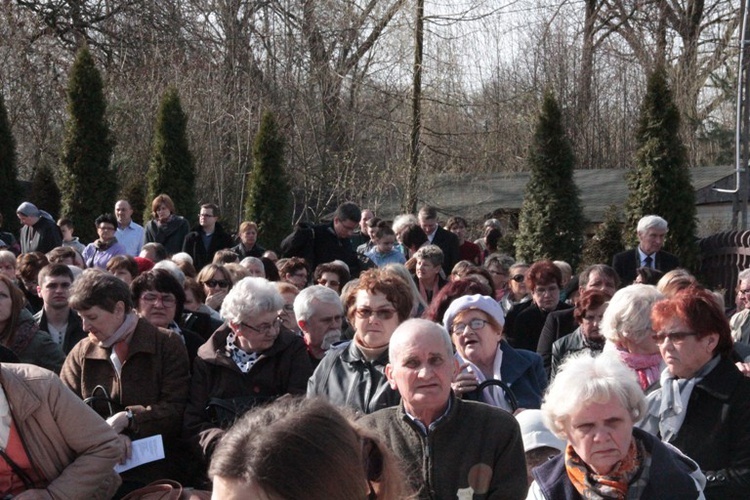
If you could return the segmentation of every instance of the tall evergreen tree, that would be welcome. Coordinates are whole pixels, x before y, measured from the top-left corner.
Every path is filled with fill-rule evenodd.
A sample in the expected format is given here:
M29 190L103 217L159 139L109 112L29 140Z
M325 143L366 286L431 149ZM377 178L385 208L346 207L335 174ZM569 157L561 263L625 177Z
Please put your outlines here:
M61 193L54 176L52 169L45 165L41 165L37 170L32 180L31 192L29 199L39 208L48 212L54 217L60 218L61 214ZM88 222L88 225L93 225L93 220Z
M144 220L151 220L151 200L161 193L168 194L175 204L176 212L193 221L197 210L195 199L195 172L194 161L188 145L187 128L188 117L183 111L178 91L175 87L170 86L166 90L162 98L158 112L147 179L148 183Z
M615 254L624 250L622 234L622 224L619 220L617 205L612 205L606 210L604 221L597 229L593 237L584 244L582 263L582 267L595 264L610 264Z
M531 176L526 188L519 218L519 229L516 241L517 258L529 262L545 258L553 258L567 261L575 268L580 258L584 220L578 189L574 181L575 156L563 126L561 111L553 94L546 91L529 154Z
M0 93L0 213L4 219L3 226L6 230L15 233L19 226L15 212L21 201L20 196L21 191L17 177L17 172L15 143L8 118L3 96Z
M245 219L255 221L259 226L263 244L271 248L278 248L281 241L289 231L291 206L289 196L289 187L285 175L283 162L284 152L284 139L279 133L273 113L265 112L262 119L259 131L256 136L253 148L253 166L247 181L247 196L245 204Z
M60 167L60 183L62 194L62 213L72 220L83 241L96 239L94 220L102 213L112 211L112 202L117 192L117 176L110 168L113 146L106 118L107 104L104 98L104 88L101 76L87 47L83 47L78 51L68 83L68 115Z
M96 239L94 221L99 214L112 211L112 205L117 189L117 175L110 168L111 155L113 146L106 118L106 104L101 76L88 49L84 47L78 51L70 76L67 93L68 101L68 117L61 161L60 184L63 188L62 205L62 213L72 220L83 241Z
M642 105L636 134L637 148L634 167L628 174L629 195L626 206L627 233L630 243L636 244L636 228L638 220L645 215L654 214L663 217L669 223L669 231L665 249L677 255L682 265L691 269L697 269L696 217L695 196L691 181L686 151L679 134L680 126L680 117L663 67L659 67L649 76L646 93Z

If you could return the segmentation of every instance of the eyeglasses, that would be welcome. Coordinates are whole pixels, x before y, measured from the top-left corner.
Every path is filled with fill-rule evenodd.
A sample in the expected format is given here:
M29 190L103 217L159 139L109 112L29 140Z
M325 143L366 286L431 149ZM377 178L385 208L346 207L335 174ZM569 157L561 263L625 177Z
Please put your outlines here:
M535 295L542 296L546 294L552 295L559 292L559 287L556 285L552 286L546 287L537 286L534 290L533 292Z
M339 281L331 280L320 279L317 283L323 286L329 285L333 287L337 287L341 284L340 283Z
M668 338L673 344L678 345L685 341L685 339L691 336L697 336L698 334L694 332L659 332L651 336L654 342L659 345L663 344Z
M151 305L156 304L157 301L161 301L162 305L165 307L173 307L176 303L176 298L171 294L159 294L147 293L142 295L140 299L143 302Z
M467 323L454 323L452 329L452 334L459 334L465 331L467 325L471 331L476 331L482 329L489 321L478 318L474 318Z
M278 329L282 322L282 318L278 317L270 324L263 324L257 327L252 326L242 322L238 323L242 326L252 331L262 335L267 335L273 330Z
M374 310L367 308L355 308L355 315L361 319L368 319L372 316L375 315L376 318L380 320L391 320L396 313L396 309L386 309Z
M737 291L739 292L737 293L741 294L746 295L750 294L750 289L741 290L743 289L741 289Z
M522 283L525 279L525 276L521 274L516 274L518 275L514 275L511 279L516 282L518 283Z
M210 288L218 287L222 288L226 288L229 286L230 282L226 280L216 280L212 279L204 282L204 285L208 286Z
M293 312L294 310L294 305L292 304L286 304L283 306L283 310L286 312Z
M214 215L205 213L201 213L200 212L199 217L205 217L210 218L215 217Z

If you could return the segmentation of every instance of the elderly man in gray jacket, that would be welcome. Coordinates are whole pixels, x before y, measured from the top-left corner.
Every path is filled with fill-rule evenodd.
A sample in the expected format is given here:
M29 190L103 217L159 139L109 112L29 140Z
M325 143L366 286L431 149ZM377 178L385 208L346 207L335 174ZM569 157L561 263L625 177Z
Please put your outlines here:
M481 403L460 400L451 391L451 382L458 368L447 331L441 326L426 320L414 319L403 323L394 332L390 342L389 361L385 371L391 387L401 393L402 405L383 409L362 418L364 424L375 429L404 463L409 474L409 481L420 499L445 498L500 499L525 499L527 489L523 443L518 423L509 412Z

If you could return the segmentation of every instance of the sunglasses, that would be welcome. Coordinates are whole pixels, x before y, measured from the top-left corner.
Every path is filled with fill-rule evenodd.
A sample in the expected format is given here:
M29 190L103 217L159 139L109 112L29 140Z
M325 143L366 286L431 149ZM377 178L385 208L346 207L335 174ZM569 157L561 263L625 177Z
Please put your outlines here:
M396 313L395 309L388 309L374 310L367 308L356 308L355 313L359 318L364 319L368 319L374 315L377 319L382 320L390 320Z
M514 275L511 279L519 283L522 283L525 279L524 275L520 274L516 275Z
M212 279L204 282L205 285L211 288L213 288L217 286L221 288L226 288L229 286L230 282L226 280L216 280Z

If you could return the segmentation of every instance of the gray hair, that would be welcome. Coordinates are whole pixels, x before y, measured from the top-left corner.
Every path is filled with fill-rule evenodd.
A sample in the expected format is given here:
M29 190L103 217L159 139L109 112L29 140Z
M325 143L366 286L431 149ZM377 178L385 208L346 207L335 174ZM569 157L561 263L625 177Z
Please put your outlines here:
M16 257L13 253L13 252L6 250L0 250L0 263L12 263L15 268L16 266Z
M566 428L573 413L580 410L582 406L594 403L605 404L613 399L617 400L630 415L634 423L640 420L646 413L646 403L644 394L637 380L635 372L623 364L616 355L605 353L593 358L588 352L569 356L563 364L548 389L541 407L544 423L554 434L563 439L567 439Z
M495 265L502 269L505 273L509 272L510 268L515 264L515 260L511 257L507 255L503 254L494 253L487 256L484 262L484 267L488 269L491 265Z
M663 299L664 295L651 285L639 284L634 284L617 291L612 298L604 314L600 328L602 334L609 342L618 343L626 339L638 343L645 339L652 331L650 315L652 306L658 301Z
M189 253L185 252L178 252L171 256L171 261L177 263L188 263L192 265L194 264L193 258Z
M389 363L396 363L400 354L401 346L414 332L426 332L440 337L445 347L445 351L449 358L453 358L453 345L448 331L441 325L425 319L416 318L409 319L400 324L394 331L389 342Z
M440 247L436 245L427 245L422 247L415 253L414 257L419 260L427 260L436 266L442 266L444 259L444 254Z
M265 268L262 260L256 257L249 256L244 258L240 261L239 265L249 270L253 266L259 266L263 273L265 277Z
M605 264L594 264L584 269L579 275L579 285L580 289L585 289L590 279L591 275L595 273L605 277L611 280L616 289L619 286L620 282L619 276L615 270L610 266Z
M489 227L497 229L502 229L502 227L501 223L498 219L494 218L490 218L492 219L487 219L483 224L483 228L487 228Z
M398 234L402 231L407 227L411 225L418 225L418 220L416 216L412 214L403 214L395 217L392 226L394 233Z
M277 290L275 285L263 278L246 277L236 283L227 295L222 304L221 313L224 318L234 323L243 322L261 313L281 310L284 305L284 300Z
M294 312L297 319L307 321L316 313L316 303L322 303L329 304L338 306L340 313L344 311L343 305L339 296L335 291L321 285L315 285L303 289L296 297L294 301Z
M661 230L668 231L668 224L666 220L656 215L646 215L640 219L637 225L637 233L642 233L647 231L653 228Z
M176 263L170 260L162 260L154 265L153 269L163 269L169 272L180 284L182 286L184 285L185 275L183 271L178 267Z
M750 280L750 268L741 271L738 276L738 282L746 280Z

